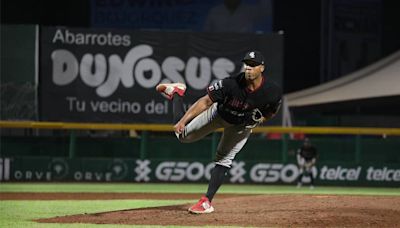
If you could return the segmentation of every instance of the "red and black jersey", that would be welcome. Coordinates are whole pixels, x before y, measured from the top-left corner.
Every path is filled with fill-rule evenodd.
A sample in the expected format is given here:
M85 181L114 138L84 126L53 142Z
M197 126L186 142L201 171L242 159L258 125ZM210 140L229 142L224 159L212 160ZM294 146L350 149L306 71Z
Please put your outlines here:
M242 72L236 76L223 79L208 87L207 91L212 101L218 103L218 113L224 120L232 124L246 124L254 109L259 109L264 116L266 116L271 113L276 113L280 107L282 95L281 89L271 80L265 77L263 77L262 85L253 91L248 90L246 86L245 74Z

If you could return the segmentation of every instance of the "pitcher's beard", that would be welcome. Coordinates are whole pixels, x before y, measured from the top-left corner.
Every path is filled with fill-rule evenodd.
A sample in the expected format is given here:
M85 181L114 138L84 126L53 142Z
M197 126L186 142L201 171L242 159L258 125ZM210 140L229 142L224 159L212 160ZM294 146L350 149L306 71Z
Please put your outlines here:
M253 75L249 73L245 73L245 76L246 80L252 81L256 79L256 76Z

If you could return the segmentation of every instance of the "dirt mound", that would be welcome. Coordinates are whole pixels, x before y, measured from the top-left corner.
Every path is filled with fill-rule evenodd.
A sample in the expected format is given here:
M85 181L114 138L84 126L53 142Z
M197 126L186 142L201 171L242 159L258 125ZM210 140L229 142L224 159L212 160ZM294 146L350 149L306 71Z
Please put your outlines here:
M219 194L212 203L216 209L214 213L202 215L193 215L188 213L187 209L190 205L169 206L108 212L104 213L84 214L36 220L40 222L51 223L83 223L106 224L166 225L197 226L227 226L231 225L245 227L251 226L256 227L350 227L400 227L400 197L352 196L317 195L252 195L235 197Z

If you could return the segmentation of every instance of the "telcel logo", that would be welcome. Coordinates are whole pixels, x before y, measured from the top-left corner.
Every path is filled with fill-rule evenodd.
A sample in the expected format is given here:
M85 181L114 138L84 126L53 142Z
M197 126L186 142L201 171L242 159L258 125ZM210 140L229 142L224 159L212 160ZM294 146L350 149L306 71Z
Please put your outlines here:
M360 166L356 168L343 168L340 166L335 167L337 168L328 168L328 166L323 166L320 172L320 174L319 178L322 180L340 180L355 181L359 180L361 170Z

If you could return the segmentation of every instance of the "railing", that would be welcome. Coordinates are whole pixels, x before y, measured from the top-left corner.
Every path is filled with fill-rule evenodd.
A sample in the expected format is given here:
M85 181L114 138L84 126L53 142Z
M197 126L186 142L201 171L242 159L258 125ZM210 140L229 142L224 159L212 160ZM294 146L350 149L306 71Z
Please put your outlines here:
M83 123L61 122L46 122L24 121L0 121L0 128L22 128L45 129L58 129L81 130L129 130L152 131L172 131L173 129L171 124L134 124L112 123ZM253 132L258 133L293 133L316 134L341 134L364 135L381 135L385 136L394 135L400 135L400 128L368 128L346 127L291 127L261 126L253 129Z

